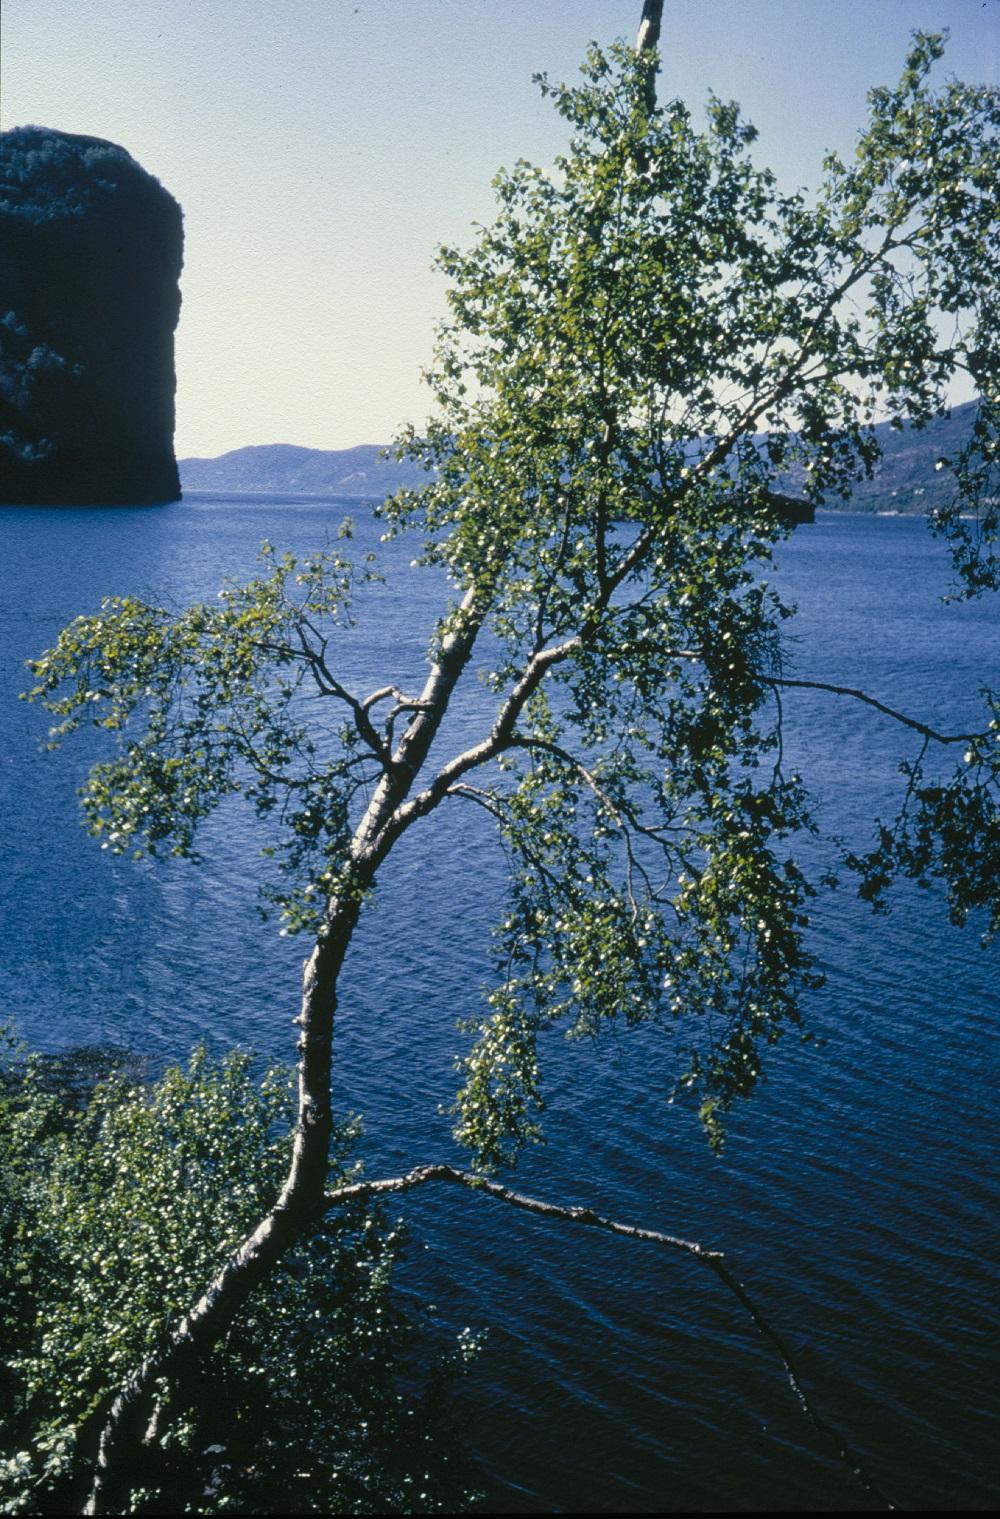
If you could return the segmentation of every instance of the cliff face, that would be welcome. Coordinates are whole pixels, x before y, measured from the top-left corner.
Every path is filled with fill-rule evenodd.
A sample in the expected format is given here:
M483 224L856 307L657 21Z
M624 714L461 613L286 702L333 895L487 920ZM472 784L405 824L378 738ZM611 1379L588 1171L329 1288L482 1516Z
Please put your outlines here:
M180 490L174 452L174 333L180 306L178 283L182 259L182 219L179 204L122 148L104 140L26 126L0 136L0 501L30 504L148 504L178 499Z

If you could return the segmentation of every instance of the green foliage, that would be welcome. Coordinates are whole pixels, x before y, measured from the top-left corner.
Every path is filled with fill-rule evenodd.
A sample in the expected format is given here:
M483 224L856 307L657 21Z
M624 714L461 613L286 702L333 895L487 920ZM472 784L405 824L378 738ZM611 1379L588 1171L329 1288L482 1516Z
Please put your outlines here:
M267 573L247 584L224 586L217 606L198 604L176 616L131 597L105 599L98 615L79 617L62 632L57 645L29 666L37 682L27 697L42 700L60 720L49 735L52 745L85 723L120 736L117 754L94 767L80 793L87 826L111 852L198 859L194 844L198 825L229 796L240 794L263 817L275 817L277 840L264 847L282 872L268 894L282 908L289 931L316 926L317 893L333 884L350 836L350 800L370 778L370 755L357 754L357 729L340 722L329 735L304 698L303 686L331 697L341 689L325 663L326 643L333 629L350 625L354 586L373 577L368 565L360 571L332 548L299 561L264 544L261 553ZM349 539L352 525L346 519L339 536Z
M926 743L915 761L902 764L901 771L907 779L907 795L899 815L891 825L880 823L874 848L863 856L853 857L851 863L861 874L861 895L879 909L885 909L887 889L897 875L903 874L926 886L938 879L945 887L952 922L963 926L972 912L983 915L985 944L1000 928L1000 810L997 805L997 779L1000 767L1000 697L987 689L982 693L993 715L984 734L970 738L960 768L945 778L926 772Z
M781 771L781 605L764 581L773 545L786 531L771 502L790 466L804 471L811 499L848 491L878 460L874 418L886 409L919 425L946 408L948 381L963 369L984 392L970 443L953 467L954 499L935 519L951 542L962 595L993 587L998 522L993 413L997 357L998 222L990 186L1000 168L998 93L950 83L937 95L926 84L942 39L916 37L899 87L872 91L871 116L849 168L831 156L817 196L785 195L749 158L755 134L734 105L711 99L704 132L679 101L648 114L642 63L624 49L592 50L576 89L542 84L571 128L571 149L549 172L521 161L495 180L499 215L469 251L443 250L452 310L431 376L440 416L426 437L407 436L402 449L436 467L436 483L388 503L390 520L425 532L427 560L445 563L461 585L489 584L492 619L509 657L489 677L499 692L557 639L574 641L550 675L551 698L526 707L504 758L508 785L465 790L497 816L512 864L512 904L497 937L498 985L462 1072L457 1131L487 1165L510 1161L541 1130L537 1032L561 1020L574 1037L613 1021L696 1020L679 1089L695 1093L713 1147L721 1145L724 1110L755 1087L765 1046L798 1020L799 990L817 982L802 940L813 883L792 854L795 837L814 830L803 780ZM971 907L997 908L998 749L995 729L983 729L973 787L963 769L941 790L928 790L882 873L945 877L959 919Z
M148 1088L113 1075L75 1112L45 1089L41 1064L9 1050L0 1091L0 1319L2 1325L0 1503L4 1512L60 1512L88 1460L77 1444L85 1419L123 1383L271 1202L287 1168L291 1095L289 1075L276 1067L258 1076L249 1057L235 1052L217 1065L198 1050L185 1071L174 1067ZM200 1374L197 1407L170 1406L171 1428L162 1450L149 1449L148 1470L135 1473L135 1512L346 1512L447 1510L463 1497L460 1479L451 1477L440 1417L445 1371L439 1364L423 1392L406 1362L414 1331L394 1302L389 1286L402 1239L377 1211L355 1204L316 1231L257 1294ZM340 1130L330 1182L343 1178L352 1129Z
M774 499L790 469L803 471L811 500L848 492L880 455L873 421L886 411L919 427L947 408L950 381L964 372L983 394L967 449L949 464L955 495L935 519L952 546L961 595L996 585L996 426L1000 245L993 188L1000 178L997 91L928 81L943 40L917 35L898 86L876 89L851 163L829 156L816 194L786 193L751 158L755 133L734 104L711 99L703 129L678 100L649 111L647 59L592 48L575 88L539 82L569 126L569 149L549 171L520 161L496 178L497 216L468 250L441 250L451 306L429 375L437 412L425 432L404 434L398 452L427 467L427 483L384 504L387 534L418 534L424 563L445 567L463 602L444 616L427 651L435 669L423 700L386 687L360 699L334 676L335 633L355 576L340 557L320 554L302 570L269 554L267 575L175 618L127 599L75 623L35 666L36 694L62 720L57 735L89 719L122 742L84 787L86 817L109 845L190 853L201 817L237 792L274 825L286 927L317 929L347 891L365 890L402 832L453 798L485 808L510 859L510 893L496 935L497 981L462 1069L457 1133L485 1166L510 1161L541 1128L540 1033L559 1024L571 1037L654 1019L677 1029L678 1090L691 1095L717 1148L727 1107L754 1090L767 1047L798 1022L799 994L817 979L803 940L809 902L823 879L807 872L800 846L814 831L806 778L783 771L781 739L782 624L790 612L767 586L772 550L789 528ZM991 852L999 812L996 728L985 727L955 779L910 780L901 825L862 867L866 893L876 898L898 872L945 879L957 917L1000 901ZM479 672L495 705L480 743L455 756L444 750L446 709L484 628ZM333 701L341 724L307 720L303 689Z

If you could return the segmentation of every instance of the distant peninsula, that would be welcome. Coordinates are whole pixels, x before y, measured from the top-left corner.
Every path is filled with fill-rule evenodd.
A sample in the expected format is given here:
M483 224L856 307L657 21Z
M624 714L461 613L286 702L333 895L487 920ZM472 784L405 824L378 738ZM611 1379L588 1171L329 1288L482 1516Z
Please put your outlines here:
M179 498L180 484L174 453L174 333L181 304L178 283L182 261L182 213L175 199L121 147L106 140L28 125L0 134L0 238L4 247L0 285L0 502L35 505L164 503Z
M184 492L251 494L303 494L328 497L367 497L379 500L399 488L419 486L427 480L426 472L412 464L385 458L383 445L363 445L341 450L320 450L276 443L235 449L216 458L184 458L178 463ZM936 469L938 459L953 457L967 440L977 402L970 402L955 407L949 417L937 419L920 431L907 426L901 431L884 422L875 428L884 454L871 480L857 482L847 502L836 498L821 503L828 508L853 511L923 514L948 499L952 487L948 472ZM781 486L801 506L802 479L790 474Z
M318 450L284 444L242 447L215 458L186 458L178 461L183 491L284 494L309 494L330 497L367 497L381 499L399 488L425 484L428 477L422 467L384 457L385 445L361 445L341 450Z

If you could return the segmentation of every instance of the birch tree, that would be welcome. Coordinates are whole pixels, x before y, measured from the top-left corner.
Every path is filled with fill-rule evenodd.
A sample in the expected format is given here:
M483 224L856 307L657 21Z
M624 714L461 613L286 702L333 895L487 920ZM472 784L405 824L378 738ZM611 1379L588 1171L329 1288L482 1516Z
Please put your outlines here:
M950 733L851 688L784 675L781 629L790 611L766 582L772 551L789 530L779 498L792 471L813 501L843 492L879 458L874 422L885 415L918 427L945 409L954 377L966 375L980 397L973 436L952 470L954 501L932 525L952 544L959 595L984 594L997 584L998 93L929 79L943 40L916 35L897 86L874 89L853 160L828 156L816 197L784 192L751 155L755 133L735 104L710 97L703 129L679 100L655 104L659 5L646 4L639 48L591 46L578 84L538 83L566 124L569 146L550 168L520 162L496 178L497 218L467 247L440 250L450 303L430 373L434 419L400 438L398 454L427 465L427 483L384 504L386 533L414 537L421 564L446 573L453 593L430 637L423 687L352 691L338 659L338 631L351 621L353 593L378 566L351 563L349 543L298 561L267 548L260 576L179 614L126 597L76 620L34 665L34 694L56 714L56 737L95 723L114 746L84 784L86 823L115 851L195 856L200 822L223 802L256 810L275 869L270 901L308 944L298 1019L298 1107L291 1164L278 1197L79 1443L100 1437L87 1513L127 1504L129 1463L164 1385L182 1387L275 1264L342 1196L328 1186L338 982L357 926L404 836L460 806L482 809L510 858L509 894L495 932L496 980L464 1058L455 1132L474 1160L468 1173L440 1163L362 1185L375 1194L444 1179L512 1200L488 1175L542 1132L541 1033L556 1025L580 1034L656 1020L676 1027L677 1080L718 1147L727 1109L753 1091L769 1046L800 1022L800 994L816 980L804 935L818 889L799 847L814 829L807 779L783 766L780 704L802 685L892 716L909 762L896 819L882 826L858 867L863 890L876 901L900 872L944 882L953 918L998 921L998 704L989 692L980 725ZM491 711L474 743L449 750L446 719L458 691L484 673ZM626 1226L555 1206L551 1213L628 1232Z

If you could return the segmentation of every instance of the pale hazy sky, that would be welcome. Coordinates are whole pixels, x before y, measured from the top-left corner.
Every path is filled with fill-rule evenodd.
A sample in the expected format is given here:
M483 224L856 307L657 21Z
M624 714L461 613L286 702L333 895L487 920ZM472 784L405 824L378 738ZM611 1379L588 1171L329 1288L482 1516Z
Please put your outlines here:
M433 321L443 310L442 281L430 269L436 243L466 240L471 222L490 217L490 179L498 166L521 156L545 163L564 147L563 124L530 83L534 70L571 78L590 39L634 38L642 5L636 0L3 0L2 125L37 123L118 141L172 192L186 213L183 306L177 338L177 453L211 455L249 443L290 442L327 449L388 440L404 420L420 421L427 408L418 373L430 355ZM757 152L789 188L813 183L825 147L850 151L868 85L897 78L910 30L952 28L944 70L976 82L998 82L1000 0L666 0L661 95L680 95L698 107L709 89L739 100L762 133Z

